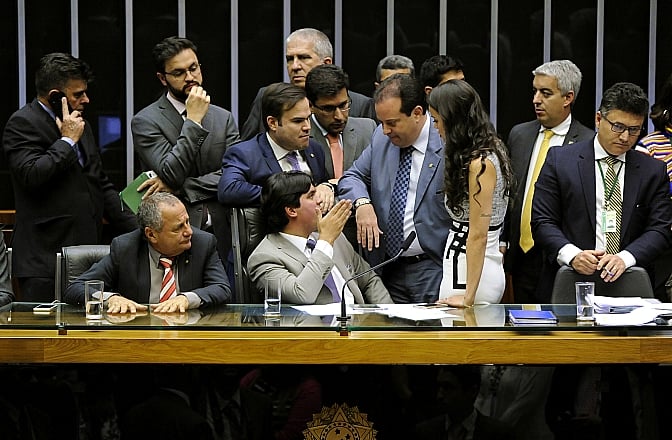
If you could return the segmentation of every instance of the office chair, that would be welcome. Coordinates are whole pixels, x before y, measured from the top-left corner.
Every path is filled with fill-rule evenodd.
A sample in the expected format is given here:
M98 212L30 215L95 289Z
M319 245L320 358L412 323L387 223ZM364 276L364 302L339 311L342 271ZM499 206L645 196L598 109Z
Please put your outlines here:
M247 269L247 261L249 256L265 236L265 229L263 220L259 208L248 207L246 208L231 208L231 215L232 247L234 262L234 282L235 286L234 299L234 303L263 303L263 298L255 286L251 283Z
M622 297L635 296L645 298L654 298L652 286L650 278L646 270L640 267L634 266L626 270L615 282L605 283L600 277L598 272L588 276L579 274L568 266L563 266L557 272L554 283L551 298L552 304L575 304L576 300L574 283L581 281L593 281L595 284L595 295L602 296Z
M57 253L56 266L55 299L61 301L63 293L69 284L73 282L74 280L109 253L109 245L79 245L75 246L62 247L62 253Z

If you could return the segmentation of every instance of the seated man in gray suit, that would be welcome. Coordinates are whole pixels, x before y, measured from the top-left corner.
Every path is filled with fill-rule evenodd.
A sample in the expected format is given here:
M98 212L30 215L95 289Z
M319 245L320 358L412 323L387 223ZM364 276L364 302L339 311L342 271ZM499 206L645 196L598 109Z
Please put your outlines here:
M315 196L316 192L309 176L302 172L289 171L275 174L269 177L262 189L261 202L262 217L266 219L267 235L249 257L248 268L252 282L261 290L269 283L271 288L281 287L283 302L294 304L326 304L341 301L341 293L346 280L369 269L369 265L359 256L341 233L343 227L350 214L352 203L348 200L340 200L324 218ZM379 277L373 271L349 283L344 292L346 303L392 303L391 297Z
M72 304L84 304L84 282L88 280L102 280L105 284L105 298L108 305L107 313L134 313L147 310L147 304L151 304L152 311L156 313L184 312L188 309L228 302L232 296L227 277L216 251L216 241L213 235L191 227L185 206L173 194L158 192L144 199L139 206L137 218L141 229L116 237L110 245L110 253L74 281L65 291L65 301Z

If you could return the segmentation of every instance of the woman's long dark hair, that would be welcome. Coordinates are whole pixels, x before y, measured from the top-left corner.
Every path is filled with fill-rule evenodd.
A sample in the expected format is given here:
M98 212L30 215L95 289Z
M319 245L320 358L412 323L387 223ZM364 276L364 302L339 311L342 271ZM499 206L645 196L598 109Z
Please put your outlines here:
M498 158L504 182L505 194L508 196L512 188L513 180L509 158L505 146L498 136L488 117L478 93L467 82L460 80L451 80L433 89L428 99L428 103L442 119L444 133L442 133L445 144L444 150L445 162L444 187L446 198L446 205L457 215L463 215L462 203L468 199L468 177L470 162L479 157L481 161L481 168L476 178L479 188L476 194L480 193L481 187L479 178L486 170L485 159L489 153L494 153Z

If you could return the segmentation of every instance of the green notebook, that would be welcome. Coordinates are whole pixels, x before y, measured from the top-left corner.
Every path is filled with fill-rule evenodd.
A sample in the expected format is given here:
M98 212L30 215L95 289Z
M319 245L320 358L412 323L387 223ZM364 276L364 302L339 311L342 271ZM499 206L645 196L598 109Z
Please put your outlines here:
M125 204L133 213L137 213L142 197L146 191L146 189L141 192L136 191L142 183L151 178L156 177L156 173L152 171L147 171L142 173L135 179L123 190L119 194L122 204L122 211Z

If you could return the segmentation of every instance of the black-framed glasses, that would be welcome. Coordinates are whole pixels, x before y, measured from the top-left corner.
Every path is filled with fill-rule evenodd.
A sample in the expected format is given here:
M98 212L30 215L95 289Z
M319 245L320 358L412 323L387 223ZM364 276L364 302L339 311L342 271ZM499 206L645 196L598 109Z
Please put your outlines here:
M620 134L624 133L627 129L629 136L636 136L640 134L642 127L640 126L627 126L623 124L617 122L615 123L609 120L606 115L602 115L603 119L604 119L609 123L611 127L611 131Z
M164 72L165 75L169 75L177 80L184 79L188 71L193 76L199 73L201 69L202 65L199 63L193 63L189 68L185 69L181 69L175 70L171 72Z
M352 102L351 98L347 98L349 99L337 105L331 105L319 106L313 103L313 107L326 114L334 114L337 109L343 112L347 112L350 110Z

